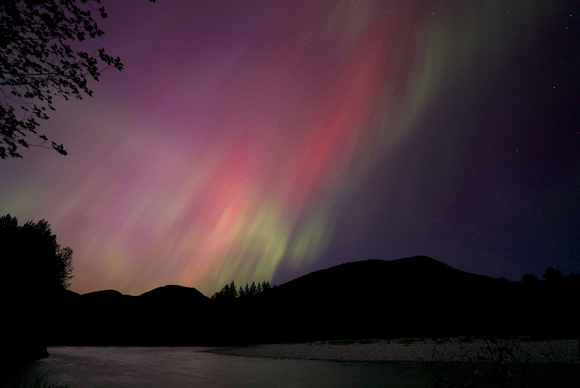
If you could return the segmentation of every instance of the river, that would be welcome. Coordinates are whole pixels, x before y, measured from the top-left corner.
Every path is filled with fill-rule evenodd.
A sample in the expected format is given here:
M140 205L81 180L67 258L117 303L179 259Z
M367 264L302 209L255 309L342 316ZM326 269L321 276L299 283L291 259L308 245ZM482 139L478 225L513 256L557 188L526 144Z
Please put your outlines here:
M42 384L67 384L68 388L83 387L316 387L417 387L429 386L416 363L378 363L275 359L232 356L213 354L196 347L49 347L49 357L35 362L17 373L16 377L12 379L13 386L24 386L37 378L42 378Z

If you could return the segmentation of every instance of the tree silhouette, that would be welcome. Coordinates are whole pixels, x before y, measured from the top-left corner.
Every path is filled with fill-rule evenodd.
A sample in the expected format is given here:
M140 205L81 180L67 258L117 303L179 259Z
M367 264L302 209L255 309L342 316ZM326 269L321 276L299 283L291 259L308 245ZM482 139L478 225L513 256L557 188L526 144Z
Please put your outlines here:
M103 47L90 53L72 47L71 43L97 38L104 34L95 21L92 14L98 14L102 19L107 17L104 7L100 7L100 0L69 0L65 1L49 0L40 1L32 0L1 0L0 5L0 158L19 157L18 148L33 146L51 148L65 156L67 152L62 144L51 141L49 146L44 146L48 139L46 135L38 133L39 121L47 120L49 111L54 110L54 97L82 99L84 95L92 96L93 92L88 86L88 79L98 81L102 71L111 67L121 71L123 66L119 57L109 56ZM38 144L32 144L26 137L32 133L42 141Z
M213 299L222 300L235 300L239 295L234 281L233 280L230 284L226 284L222 289L222 290L216 293L212 296Z
M522 281L527 282L534 282L538 280L536 275L528 273L527 273L523 275Z
M267 292L271 287L271 286L270 282L266 281L263 281L261 284L261 292Z
M72 273L73 267L72 250L68 247L62 247L57 243L56 236L52 233L50 224L43 219L35 223L30 221L21 226L18 225L18 219L9 215L0 217L0 247L3 258L3 273L2 286L24 288L32 292L43 292L68 288L73 277Z
M545 271L544 275L542 275L543 279L547 281L556 281L561 279L562 275L560 271L552 267L548 267Z
M72 249L60 246L51 230L50 224L43 219L36 223L30 221L19 227L17 218L9 215L0 217L0 255L2 259L2 269L0 283L0 299L5 325L0 338L3 344L3 353L9 364L19 364L47 356L46 345L46 320L50 318L49 313L58 294L62 293L69 285L72 278Z

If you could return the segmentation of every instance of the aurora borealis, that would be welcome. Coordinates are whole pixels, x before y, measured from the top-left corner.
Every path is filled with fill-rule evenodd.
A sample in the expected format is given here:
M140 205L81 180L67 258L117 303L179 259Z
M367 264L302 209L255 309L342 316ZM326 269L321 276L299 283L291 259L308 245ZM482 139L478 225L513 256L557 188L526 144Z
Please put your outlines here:
M124 72L105 71L100 82L92 85L95 97L62 103L41 129L68 149L67 157L36 147L21 153L24 159L0 161L0 214L10 213L21 221L47 219L61 244L74 249L75 269L71 289L80 293L109 288L136 295L167 283L195 287L209 296L233 279L238 283L267 280L278 284L311 271L348 261L376 258L389 259L425 254L467 271L518 280L526 271L540 276L548 265L567 272L580 270L580 111L579 107L580 51L577 5L570 1L475 0L471 1L169 1L102 1L110 17L98 23L106 35L93 44L123 58Z

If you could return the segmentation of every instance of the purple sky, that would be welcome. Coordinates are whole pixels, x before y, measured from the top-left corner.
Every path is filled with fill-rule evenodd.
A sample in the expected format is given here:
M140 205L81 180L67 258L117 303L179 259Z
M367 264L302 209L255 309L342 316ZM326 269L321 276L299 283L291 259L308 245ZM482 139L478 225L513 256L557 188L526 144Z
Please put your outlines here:
M94 98L63 103L41 129L52 139L66 145L68 157L38 147L22 152L24 159L0 161L0 214L10 213L22 222L44 218L51 224L60 244L74 249L75 271L71 289L80 293L109 288L136 295L165 284L182 284L211 295L233 279L239 284L267 280L279 284L306 273L340 263L373 258L390 259L425 254L466 271L518 280L527 272L540 276L549 265L563 272L580 271L580 108L579 104L580 50L578 5L571 1L516 0L430 1L185 1L105 0L109 18L99 23L106 36L90 44L122 57L124 72L106 71L94 87Z

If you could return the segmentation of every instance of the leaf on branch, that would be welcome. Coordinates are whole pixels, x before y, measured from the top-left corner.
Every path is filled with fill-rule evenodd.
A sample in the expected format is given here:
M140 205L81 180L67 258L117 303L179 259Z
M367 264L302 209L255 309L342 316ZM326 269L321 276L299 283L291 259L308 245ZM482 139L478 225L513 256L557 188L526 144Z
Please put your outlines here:
M68 152L65 150L63 145L62 144L58 144L53 141L51 143L53 149L57 151L60 154L64 156L68 155Z

